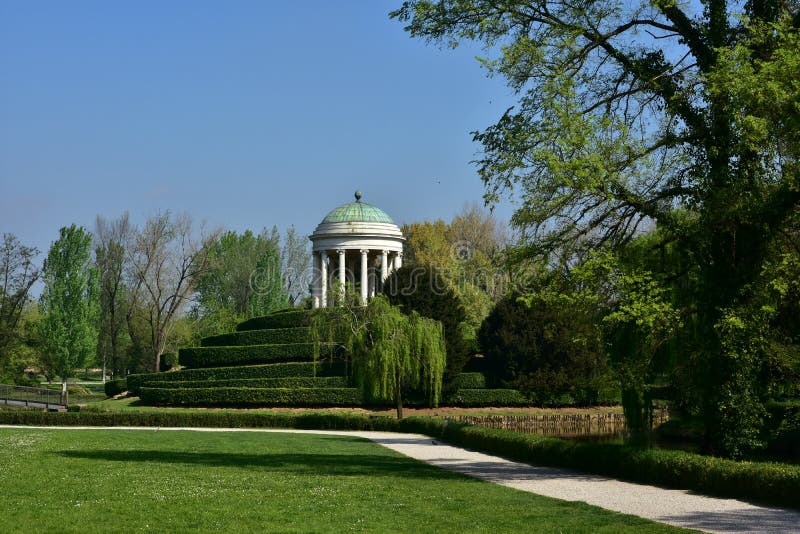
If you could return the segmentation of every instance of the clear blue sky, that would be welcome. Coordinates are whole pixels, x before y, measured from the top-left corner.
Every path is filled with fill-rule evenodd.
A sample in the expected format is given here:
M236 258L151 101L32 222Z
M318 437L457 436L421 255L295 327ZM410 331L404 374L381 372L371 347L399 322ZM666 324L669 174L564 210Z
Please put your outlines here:
M365 200L386 210L398 223L451 217L468 202L482 202L483 187L471 163L478 149L469 132L491 125L514 100L500 80L488 79L474 58L481 50L466 45L450 51L412 39L386 13L400 6L401 0L315 1L311 2L150 0L133 2L2 0L0 4L0 232L13 232L27 245L37 246L44 254L61 226L78 223L92 230L97 213L113 219L128 210L136 223L158 210L188 211L198 221L239 231L292 224L307 235L331 208L351 200L354 189L363 189ZM511 207L503 204L495 212L504 221L510 216Z

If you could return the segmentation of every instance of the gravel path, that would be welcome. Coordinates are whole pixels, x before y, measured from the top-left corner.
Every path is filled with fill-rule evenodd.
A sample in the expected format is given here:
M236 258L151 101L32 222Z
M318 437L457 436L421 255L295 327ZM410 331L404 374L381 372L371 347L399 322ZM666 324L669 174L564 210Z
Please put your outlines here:
M581 501L613 511L634 515L676 526L716 533L800 533L800 511L759 506L736 500L702 496L681 490L672 490L625 482L564 469L532 466L444 444L423 435L365 431L324 431L289 429L222 429L200 428L159 428L160 431L183 430L214 432L281 432L340 435L364 437L409 457L443 468L516 489L569 501ZM100 429L97 427L41 427L0 425L0 428L83 429ZM131 429L152 431L153 427L105 427L120 430Z

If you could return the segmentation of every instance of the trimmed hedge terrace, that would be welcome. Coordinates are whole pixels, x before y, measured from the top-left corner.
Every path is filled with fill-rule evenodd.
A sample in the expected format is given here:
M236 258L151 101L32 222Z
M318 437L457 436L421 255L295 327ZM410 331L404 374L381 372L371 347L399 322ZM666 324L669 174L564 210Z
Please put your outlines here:
M145 404L163 406L167 405L198 406L354 406L364 403L361 393L357 388L270 388L224 387L202 388L179 388L167 389L163 388L141 387L140 392L140 400Z
M219 367L203 369L192 369L153 374L134 374L127 377L128 390L134 395L138 396L140 387L147 384L166 382L247 379L272 378L325 376L337 371L337 368L319 363L309 362L290 362L274 364L249 366L225 367Z
M453 379L452 383L453 389L486 389L486 380L484 375L479 372L462 372Z
M350 386L346 377L342 376L333 376L329 377L297 377L275 378L261 378L214 380L182 381L161 381L150 385L160 388L209 388L232 387L267 388L346 388Z
M223 366L228 366L234 364L251 364L309 360L313 359L314 343L294 343L292 344L273 344L242 346L208 347L197 347L180 349L179 360L181 365L188 368L201 368ZM330 344L320 347L320 357L326 357L334 354L334 346Z
M310 341L310 328L306 327L298 327L294 328L287 328L243 331L207 337L201 340L201 347L222 346L244 346L268 344L302 343Z
M254 330L291 328L307 326L309 322L310 314L309 310L288 310L286 311L278 312L265 316L252 318L241 323L235 327L238 332Z

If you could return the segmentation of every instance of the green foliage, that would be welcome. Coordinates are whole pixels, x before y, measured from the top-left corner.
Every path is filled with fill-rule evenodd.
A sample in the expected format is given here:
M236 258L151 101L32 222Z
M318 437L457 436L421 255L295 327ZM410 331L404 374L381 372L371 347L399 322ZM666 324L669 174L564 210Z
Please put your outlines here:
M363 393L366 400L372 402L393 401L398 406L398 417L402 417L402 401L404 392L418 388L426 395L431 406L437 406L440 398L446 355L445 342L441 323L421 316L415 312L407 316L382 296L374 297L366 307L359 306L357 297L350 295L342 305L314 315L312 325L312 336L319 341L339 341L343 346L352 369L354 380Z
M330 376L328 377L295 377L273 378L256 378L213 380L191 380L163 381L151 382L149 386L161 388L205 388L222 387L273 388L346 388L350 386L346 376Z
M179 363L178 354L171 352L166 352L162 354L160 362L160 371L163 372L168 371L178 366Z
M233 364L246 364L269 363L304 360L310 360L314 359L316 344L308 343L275 344L221 347L196 347L180 349L179 354L179 361L182 366L188 368L197 368L221 366L227 366ZM320 347L322 357L332 357L336 354L333 345L327 344Z
M232 231L222 234L210 245L208 269L197 282L197 305L192 311L192 315L203 323L203 332L218 333L231 330L236 323L245 317L265 314L277 309L286 307L287 303L281 280L279 238L275 228L270 236L266 229L256 236L249 230L240 235Z
M405 314L410 314L414 311L425 317L440 321L444 332L447 356L446 376L453 377L459 374L465 365L468 355L468 347L464 340L462 325L467 317L460 301L445 279L435 267L421 266L405 266L390 275L385 282L383 292L391 304L399 306Z
M52 244L43 271L44 288L40 300L42 319L40 326L43 355L50 368L61 377L64 385L75 369L83 367L96 352L98 307L97 297L98 293L96 272L91 263L91 234L84 229L73 225L60 229L60 238Z
M4 361L14 347L20 343L20 319L29 300L29 291L39 277L39 272L33 264L33 259L38 253L37 249L22 245L13 234L3 233L0 247L0 367L9 363Z
M236 330L240 332L245 331L269 329L278 329L302 327L310 325L310 312L307 310L300 310L290 309L268 315L249 319L240 323L236 326Z
M452 384L454 389L486 389L486 379L482 372L462 372L454 378Z
M261 388L239 387L181 388L162 388L142 387L139 392L141 401L146 404L161 406L172 405L195 406L355 406L363 403L361 392L356 388Z
M446 403L451 406L472 407L497 406L527 406L531 405L531 401L523 396L519 391L512 389L472 389L464 388L457 390L446 397Z
M127 384L127 380L123 378L124 379L116 379L107 381L104 385L104 392L107 397L113 397L122 393L128 390Z
M574 393L585 390L599 390L607 386L606 356L603 349L601 333L596 326L592 314L578 306L564 306L563 302L553 301L543 296L531 297L528 305L514 294L499 302L484 322L478 334L478 340L485 356L483 366L489 383L495 386L509 386L519 389L535 403L548 404L566 393Z
M732 457L756 445L765 391L776 387L775 363L785 363L797 353L798 338L783 335L787 322L759 317L773 310L762 310L763 273L784 253L798 258L798 206L800 206L800 71L797 4L775 1L743 3L655 1L644 10L607 0L576 5L556 2L527 3L524 10L515 3L410 0L390 15L406 23L410 35L455 45L461 40L478 40L491 56L480 59L489 72L503 77L520 98L496 123L473 137L482 145L478 172L486 185L485 199L491 204L507 194L518 206L511 220L525 239L519 255L546 263L561 253L573 259L583 250L608 248L620 254L647 224L656 228L650 255L662 260L660 269L645 269L656 276L628 281L637 286L637 295L657 297L610 303L622 315L612 319L613 333L608 338L617 361L626 362L620 372L629 409L646 415L646 363L668 351L680 382L681 405L704 420L708 450ZM648 323L646 317L673 318L675 312L683 319L674 336L663 336L659 324ZM777 346L784 362L776 362L768 348ZM652 303L669 304L658 311Z
M204 347L213 346L239 346L269 344L302 343L310 340L310 331L308 327L297 327L295 328L286 328L259 330L250 330L225 334L203 338L200 345Z
M209 381L243 379L251 379L325 376L336 372L336 368L324 365L319 362L289 362L274 364L247 366L225 367L219 367L200 369L190 369L163 373L133 374L128 376L127 380L130 392L134 395L138 395L140 387L147 384L155 384L165 381L171 382L178 381Z

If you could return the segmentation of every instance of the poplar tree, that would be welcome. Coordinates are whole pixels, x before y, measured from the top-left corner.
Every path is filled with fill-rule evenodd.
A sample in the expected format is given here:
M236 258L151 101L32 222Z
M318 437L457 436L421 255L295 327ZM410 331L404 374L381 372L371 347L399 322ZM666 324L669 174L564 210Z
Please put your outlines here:
M44 358L62 381L62 397L66 399L67 381L75 370L84 366L95 353L97 341L98 299L98 280L92 260L92 237L88 230L74 225L60 228L60 237L51 246L43 268L44 288L40 300L42 316L40 330Z

